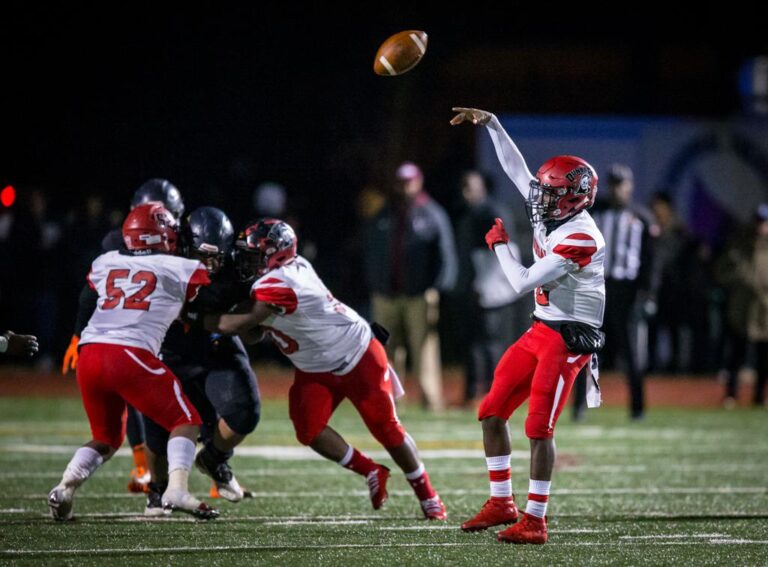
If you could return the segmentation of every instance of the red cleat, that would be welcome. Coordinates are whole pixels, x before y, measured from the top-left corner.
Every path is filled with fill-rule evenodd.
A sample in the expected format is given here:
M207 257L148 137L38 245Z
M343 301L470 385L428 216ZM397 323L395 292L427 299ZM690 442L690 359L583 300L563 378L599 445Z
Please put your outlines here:
M524 544L543 544L547 542L547 535L546 520L529 514L524 514L521 520L517 524L497 533L497 540L505 543Z
M494 526L509 524L514 522L518 519L519 513L513 498L505 498L491 497L486 501L478 514L461 525L461 529L466 532L482 531Z
M426 520L438 520L443 521L447 519L447 512L444 504L438 495L433 496L435 497L420 501L420 504Z
M377 468L369 473L366 477L372 505L375 510L380 509L389 497L386 489L386 484L390 474L390 469L382 465L377 465Z

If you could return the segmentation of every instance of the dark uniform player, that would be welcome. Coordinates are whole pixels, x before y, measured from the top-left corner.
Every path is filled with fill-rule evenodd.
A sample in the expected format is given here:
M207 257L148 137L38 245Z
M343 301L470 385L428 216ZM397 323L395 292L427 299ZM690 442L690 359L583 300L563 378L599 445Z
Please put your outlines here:
M228 463L234 449L257 426L260 415L260 400L256 378L241 340L237 337L212 334L201 329L186 328L179 321L170 327L161 350L162 359L180 380L184 391L201 415L203 422L201 434L205 445L195 459L197 468L215 481L213 492L232 502L238 502L245 496ZM248 295L250 284L240 284L229 259L234 235L230 221L220 209L202 206L190 214L182 230L183 252L188 257L200 260L207 266L212 282L196 299L196 310L203 312L225 312ZM167 468L164 464L168 431L145 417L146 432L153 478L147 500L146 515L162 515L161 495L165 488Z
M147 492L150 477L145 455L145 437L144 424L141 414L130 405L127 405L128 416L126 428L126 435L133 450L134 466L130 474L128 490L132 492ZM133 195L131 202L131 210L140 205L150 202L161 202L178 222L181 218L185 208L180 192L169 180L154 177L142 184ZM97 296L86 284L81 291L75 329L69 346L63 360L62 374L66 374L71 370L75 370L78 362L78 350L80 335L96 307ZM115 228L102 239L102 252L125 249L121 228Z

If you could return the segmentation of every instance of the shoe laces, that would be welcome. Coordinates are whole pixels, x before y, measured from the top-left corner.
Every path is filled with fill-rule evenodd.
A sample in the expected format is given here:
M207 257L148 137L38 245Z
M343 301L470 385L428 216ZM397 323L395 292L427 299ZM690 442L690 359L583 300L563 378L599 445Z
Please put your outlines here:
M369 489L371 496L373 496L378 493L380 486L379 479L379 475L380 469L377 468L369 473L366 478Z
M438 496L430 498L421 501L421 506L424 512L429 513L434 512L438 513L442 513L443 509L443 504Z

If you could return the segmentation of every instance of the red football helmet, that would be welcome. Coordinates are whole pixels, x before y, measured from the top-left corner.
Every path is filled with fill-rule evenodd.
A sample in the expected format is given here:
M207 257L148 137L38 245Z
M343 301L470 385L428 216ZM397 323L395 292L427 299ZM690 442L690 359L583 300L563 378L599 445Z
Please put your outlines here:
M297 239L294 231L290 225L280 219L266 218L250 224L240 233L235 243L235 257L237 270L241 279L245 281L258 277L293 260L297 253Z
M159 202L151 202L137 206L131 210L123 223L122 232L124 241L128 250L140 253L148 253L155 250L171 254L175 253L178 239L177 228L177 222L170 212Z
M536 179L531 181L529 195L526 205L529 219L533 225L543 222L551 223L565 220L590 207L594 204L597 189L598 177L594 168L582 158L564 155L554 157L545 162L536 173Z

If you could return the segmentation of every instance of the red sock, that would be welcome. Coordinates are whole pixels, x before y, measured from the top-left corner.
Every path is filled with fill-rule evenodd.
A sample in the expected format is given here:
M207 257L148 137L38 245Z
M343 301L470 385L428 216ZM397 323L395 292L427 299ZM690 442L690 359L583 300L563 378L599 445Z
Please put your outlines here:
M340 465L361 475L366 476L377 468L378 465L372 460L357 450L350 446L344 458L339 463Z
M436 496L436 493L432 486L428 475L423 464L420 464L419 468L412 472L405 475L416 495L419 500L424 500L432 498Z

